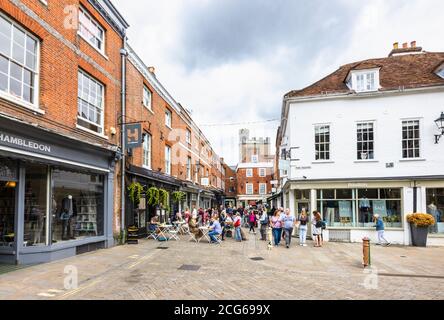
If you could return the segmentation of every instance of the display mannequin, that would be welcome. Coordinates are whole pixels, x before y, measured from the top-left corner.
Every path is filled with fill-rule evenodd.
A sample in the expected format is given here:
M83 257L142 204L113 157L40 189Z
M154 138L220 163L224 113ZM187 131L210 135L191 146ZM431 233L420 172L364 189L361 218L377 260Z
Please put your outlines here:
M370 214L370 202L368 198L364 196L360 202L359 206L360 208L361 219L360 219L362 223L366 223L370 222L369 216Z
M430 231L436 233L438 232L438 227L437 223L440 222L440 214L438 209L434 202L432 201L427 207L427 213L433 216L435 220L435 224L432 226Z
M75 239L74 236L73 228L75 225L75 221L72 220L74 220L75 212L73 203L73 199L72 195L69 195L62 200L62 204L60 218L62 221L62 240L66 240Z
M326 202L327 210L327 220L332 226L335 221L335 202L330 200Z

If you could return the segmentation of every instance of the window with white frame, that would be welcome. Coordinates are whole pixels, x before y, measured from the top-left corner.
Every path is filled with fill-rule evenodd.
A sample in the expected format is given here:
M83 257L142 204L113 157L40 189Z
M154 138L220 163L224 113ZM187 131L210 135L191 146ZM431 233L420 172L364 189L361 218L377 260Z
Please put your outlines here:
M83 71L79 70L78 73L78 119L77 124L82 127L100 134L103 134L103 127L104 95L104 86Z
M191 157L188 157L187 160L187 180L191 180L192 178L191 173L192 175L191 170L192 170L191 167L191 161L192 161Z
M330 126L328 125L316 125L315 128L315 160L320 161L326 160L330 160Z
M260 183L259 186L259 194L262 195L263 195L267 194L267 184L265 183Z
M377 71L370 71L372 72L360 73L356 74L356 84L354 87L357 92L363 92L376 91L378 88L378 84L377 86L376 79Z
M402 157L405 159L420 158L420 120L407 120L402 122Z
M165 111L165 125L170 128L171 128L172 124L172 115L171 110L170 112L167 108Z
M38 67L39 63L38 59L39 41L31 34L26 31L14 22L6 18L0 14L0 92L7 98L16 98L37 107L38 94L37 90L38 80Z
M262 177L266 177L266 168L259 168L259 176Z
M105 48L105 32L103 28L99 24L83 7L80 7L79 12L79 26L78 33L89 43L95 48L104 54Z
M152 144L152 136L146 132L143 144L143 166L149 169L151 169L151 158L152 150L151 152Z
M169 175L171 175L171 148L169 146L165 146L165 173Z
M253 185L254 184L248 183L246 185L246 194L248 195L252 195L254 194Z
M370 160L374 159L374 122L367 122L365 123L357 123L357 160Z
M252 163L258 163L258 155L252 155L251 158Z
M437 72L437 75L444 79L444 66L442 69Z
M253 177L253 169L246 169L246 177Z
M186 142L189 144L191 144L191 132L188 128L186 131Z
M143 105L150 110L152 110L152 92L147 88L149 87L144 86L143 89Z

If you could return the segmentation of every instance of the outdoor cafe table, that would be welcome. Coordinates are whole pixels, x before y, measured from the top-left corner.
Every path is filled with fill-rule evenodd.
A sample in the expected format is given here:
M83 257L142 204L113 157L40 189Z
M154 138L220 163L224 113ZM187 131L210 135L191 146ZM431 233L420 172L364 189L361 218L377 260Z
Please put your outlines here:
M159 225L158 228L159 232L157 236L157 238L162 237L168 240L169 240L169 232L173 227L173 225Z
M187 232L186 227L185 229L185 225L188 224L184 221L180 222L175 222L173 223L177 226L177 230L182 234L186 234Z
M211 240L208 234L209 234L210 230L210 228L208 227L199 227L199 231L200 229L203 235L198 239L199 244L200 242L203 238L206 238L208 242L211 242Z

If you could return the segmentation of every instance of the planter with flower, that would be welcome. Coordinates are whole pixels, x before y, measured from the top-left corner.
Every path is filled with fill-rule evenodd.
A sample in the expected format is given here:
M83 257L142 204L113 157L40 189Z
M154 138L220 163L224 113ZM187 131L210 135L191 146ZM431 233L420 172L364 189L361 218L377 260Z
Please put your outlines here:
M420 213L415 213L407 216L407 220L410 224L412 243L413 246L426 247L427 243L427 239L429 227L435 224L435 220L432 215L428 214Z

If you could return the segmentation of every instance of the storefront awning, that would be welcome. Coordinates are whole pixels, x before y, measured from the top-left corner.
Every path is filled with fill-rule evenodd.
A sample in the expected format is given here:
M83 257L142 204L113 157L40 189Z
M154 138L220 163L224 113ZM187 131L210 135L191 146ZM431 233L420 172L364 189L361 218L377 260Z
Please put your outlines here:
M179 180L167 175L142 168L136 166L130 165L129 171L128 169L126 173L130 174L144 178L148 180L150 180L162 183L171 185L177 187L181 187L183 183Z

